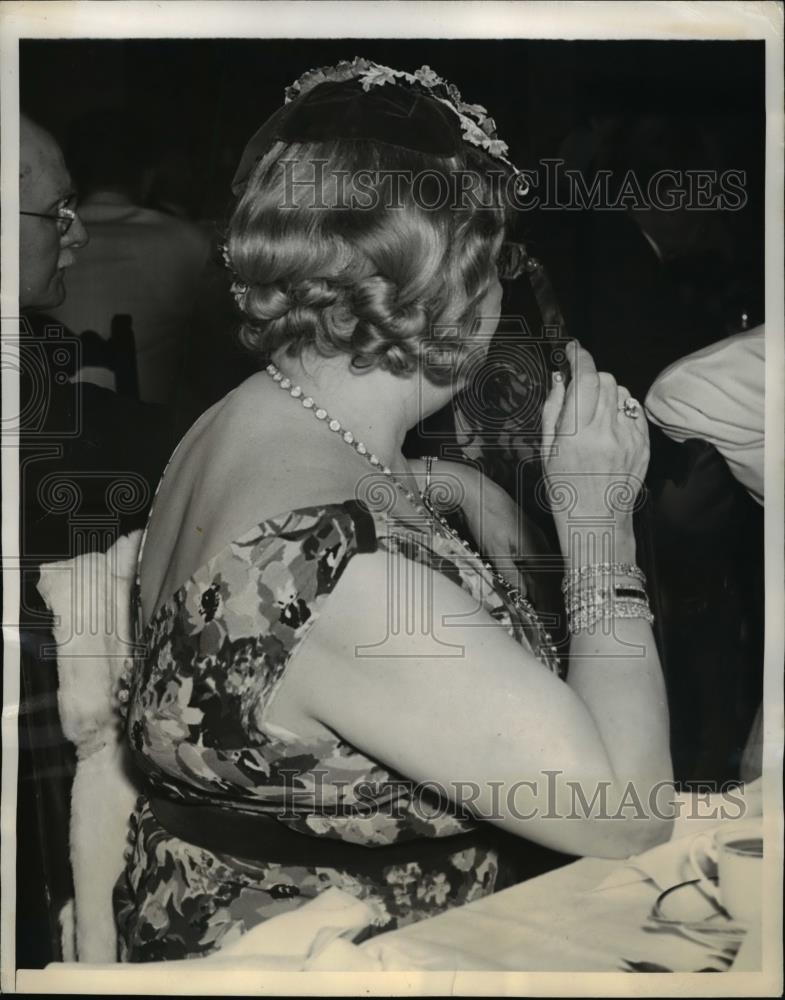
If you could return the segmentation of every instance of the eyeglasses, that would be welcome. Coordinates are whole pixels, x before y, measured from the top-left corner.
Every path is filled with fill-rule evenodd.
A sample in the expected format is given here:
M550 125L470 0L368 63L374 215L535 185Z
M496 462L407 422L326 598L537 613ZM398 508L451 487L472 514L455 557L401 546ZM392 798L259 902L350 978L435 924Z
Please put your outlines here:
M19 214L34 217L49 219L56 221L59 235L64 236L69 230L77 215L77 213L75 209L64 206L59 208L56 214L25 211L20 210Z

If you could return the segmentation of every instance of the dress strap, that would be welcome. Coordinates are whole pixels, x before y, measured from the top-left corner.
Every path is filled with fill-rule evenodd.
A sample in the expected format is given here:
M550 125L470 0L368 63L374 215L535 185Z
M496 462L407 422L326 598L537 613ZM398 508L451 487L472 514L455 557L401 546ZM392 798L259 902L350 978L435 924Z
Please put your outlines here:
M141 635L143 626L142 617L141 588L141 565L151 521L161 487L165 477L187 434L180 440L174 448L169 457L160 476L150 504L137 555L132 592L133 612L136 625L136 638Z

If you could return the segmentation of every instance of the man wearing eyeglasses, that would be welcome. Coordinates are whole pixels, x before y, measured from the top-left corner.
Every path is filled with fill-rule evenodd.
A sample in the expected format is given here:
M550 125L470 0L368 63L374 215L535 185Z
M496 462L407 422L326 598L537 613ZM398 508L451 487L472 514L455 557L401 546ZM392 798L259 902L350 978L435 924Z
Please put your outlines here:
M20 271L20 306L22 310L45 310L58 306L65 298L64 270L76 260L74 251L88 243L88 235L74 207L75 193L60 148L50 134L23 115L20 119L20 228L19 233Z
M111 505L112 485L144 478L150 496L172 446L167 412L73 377L81 359L70 350L78 339L48 314L66 299L64 271L76 261L76 251L88 242L88 234L74 206L74 189L61 149L50 134L25 116L20 117L19 303L23 316L19 335L20 409L19 413L22 589L20 620L21 675L17 830L19 885L17 901L17 967L42 967L51 960L64 958L60 916L73 893L68 853L69 801L73 771L72 752L62 732L57 706L57 674L53 638L46 623L49 614L36 587L40 564L71 559L81 548L105 550L119 536L143 525L146 507L124 513ZM78 500L78 510L61 504L47 484L65 484Z

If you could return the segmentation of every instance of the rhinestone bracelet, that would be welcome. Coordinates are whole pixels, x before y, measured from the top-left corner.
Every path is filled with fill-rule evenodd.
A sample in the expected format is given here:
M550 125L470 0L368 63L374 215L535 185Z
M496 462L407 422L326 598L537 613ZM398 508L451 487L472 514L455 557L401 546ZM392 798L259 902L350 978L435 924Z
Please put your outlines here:
M608 576L626 576L638 580L645 588L646 582L646 577L640 568L633 564L617 563L599 563L580 567L567 572L561 585L562 593L566 593L587 577Z
M574 587L565 592L565 604L568 610L574 606L590 603L606 603L610 600L619 600L632 599L648 604L648 596L646 591L641 588L621 584L615 585L611 588L602 586L587 586L584 582L577 591Z
M593 596L587 600L581 600L569 602L566 607L567 613L570 617L584 613L603 614L607 608L624 607L635 607L649 609L649 603L646 598L604 599L598 599Z
M572 607L568 608L568 621L570 632L576 635L580 630L594 627L599 619L608 620L615 618L640 619L651 624L655 621L647 600L626 599L624 600L602 601L582 603Z
M605 582L594 577L574 584L564 592L566 610L571 613L585 607L601 607L610 603L629 601L636 602L648 607L649 603L647 591L641 587L624 583L608 586Z
M569 619L569 627L571 634L576 635L581 631L593 628L600 619L607 620L616 618L627 619L638 619L643 620L650 624L654 623L654 617L649 608L644 605L627 606L617 605L606 606L603 613L594 613L584 612Z

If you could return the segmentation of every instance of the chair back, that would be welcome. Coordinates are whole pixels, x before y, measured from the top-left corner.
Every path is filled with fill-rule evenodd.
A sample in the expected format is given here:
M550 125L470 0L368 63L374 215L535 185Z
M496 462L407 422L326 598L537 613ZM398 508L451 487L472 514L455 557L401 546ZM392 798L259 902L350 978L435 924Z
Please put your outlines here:
M53 614L53 633L57 647L58 705L63 732L76 749L77 762L71 794L70 855L74 888L74 942L63 941L63 956L71 953L81 962L104 963L118 960L112 904L112 889L123 868L129 818L138 792L117 711L116 684L133 651L133 629L131 619L131 588L134 580L141 530L121 538L105 552L90 552L65 561L42 565L38 589Z

